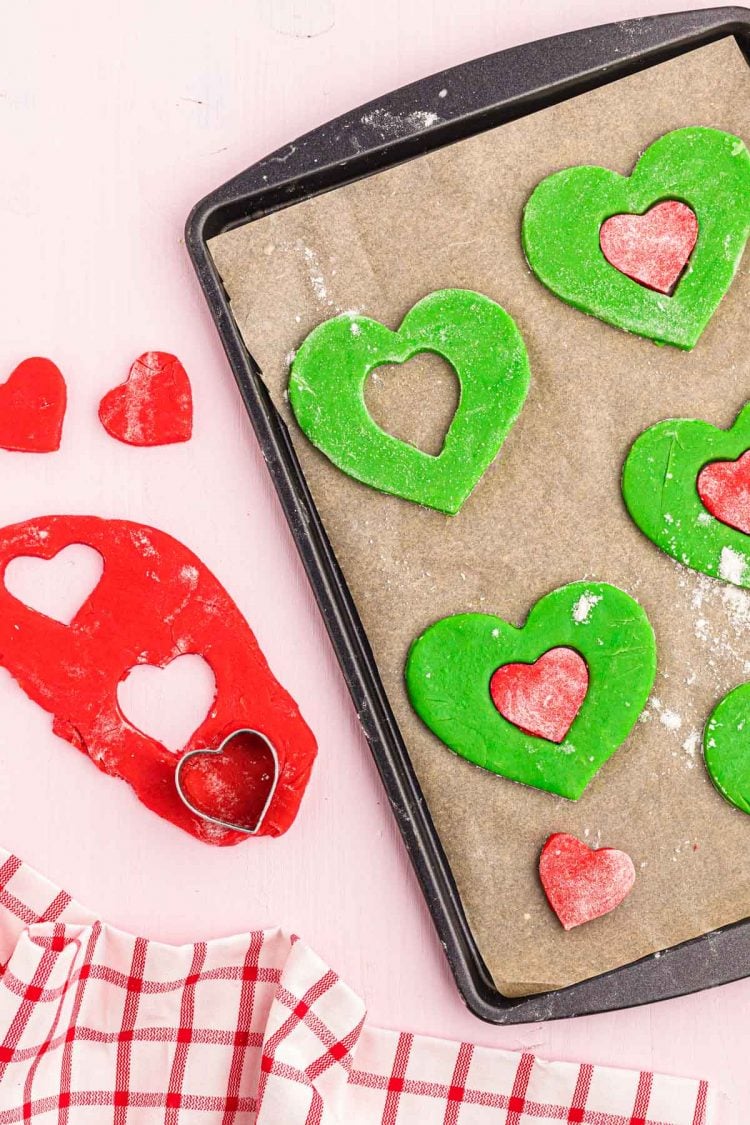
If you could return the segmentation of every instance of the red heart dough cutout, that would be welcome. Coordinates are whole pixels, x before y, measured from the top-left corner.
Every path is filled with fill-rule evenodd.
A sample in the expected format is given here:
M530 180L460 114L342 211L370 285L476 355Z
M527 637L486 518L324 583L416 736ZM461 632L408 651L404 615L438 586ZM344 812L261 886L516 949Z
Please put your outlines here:
M587 663L575 650L565 647L549 649L533 664L513 663L502 666L495 671L490 682L490 693L496 709L508 721L526 733L558 743L563 741L580 709L588 689L589 677Z
M668 200L654 206L643 215L627 214L614 215L603 223L600 230L600 246L607 261L619 271L646 287L666 295L672 293L690 257L698 236L698 219L690 207L676 200Z
M704 466L697 477L697 488L701 501L710 514L720 521L750 536L750 449L734 461L719 461L710 463Z
M67 399L66 384L61 372L53 362L45 358L36 357L27 359L17 366L6 381L0 385L0 448L12 451L44 453L59 450Z
M200 813L225 826L234 826L254 835L261 827L278 781L278 764L273 750L262 736L252 730L240 730L228 736L218 750L196 750L184 756L178 767L177 778L186 802Z
M0 529L0 664L13 675L28 696L53 715L53 730L88 755L101 770L127 781L145 806L203 841L221 845L236 844L248 834L216 825L189 809L178 794L175 773L182 754L195 749L218 748L229 733L248 728L262 733L277 751L279 779L259 833L276 836L286 831L295 818L316 754L315 740L290 696L272 675L253 634L234 602L200 559L168 534L137 523L82 516L49 516ZM185 653L198 653L209 663L216 681L216 697L207 715L178 754L126 721L117 704L117 687L135 664L165 665ZM11 559L23 554L49 559L74 542L96 549L105 563L100 581L67 626L38 612L11 595L4 585L5 569ZM234 775L237 786L250 784L248 772ZM236 793L237 802L250 801L249 793Z
M542 850L539 863L539 874L547 899L564 928L568 930L609 913L625 899L635 882L635 869L631 858L624 852L611 848L591 849L571 834L557 833L549 837Z
M109 434L124 443L136 446L153 446L187 441L191 437L193 414L191 385L187 373L177 357L166 352L153 351L142 354L132 365L127 380L109 391L102 399L99 406L99 418Z

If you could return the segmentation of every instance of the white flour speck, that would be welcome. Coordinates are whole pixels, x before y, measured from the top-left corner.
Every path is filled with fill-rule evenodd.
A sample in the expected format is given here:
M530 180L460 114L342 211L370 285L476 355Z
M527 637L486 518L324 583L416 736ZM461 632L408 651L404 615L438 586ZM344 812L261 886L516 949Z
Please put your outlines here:
M597 603L602 600L601 595L596 595L588 592L581 595L574 605L572 613L573 619L577 624L589 623L591 613Z
M709 637L709 622L704 618L702 617L697 619L694 624L694 631L695 635L699 640L706 641Z
M677 713L670 710L663 710L659 716L660 721L668 730L675 731L681 730L682 722L682 717Z
M746 590L731 586L723 588L721 596L723 603L729 614L730 620L736 632L750 627L750 595Z
M726 581L732 582L737 585L741 585L745 574L745 562L743 556L729 547L724 547L721 552L719 570L719 576Z
M329 297L325 281L317 254L311 247L307 246L303 248L303 256L308 267L309 279L315 295L319 302L326 305L333 304Z
M700 741L700 731L694 727L682 743L682 749L690 760L694 759L698 749ZM691 765L694 764L691 760Z
M433 111L417 110L407 114L400 114L384 109L377 109L364 115L361 119L363 123L379 130L383 135L396 137L409 135L419 130L428 128L442 120L441 116Z

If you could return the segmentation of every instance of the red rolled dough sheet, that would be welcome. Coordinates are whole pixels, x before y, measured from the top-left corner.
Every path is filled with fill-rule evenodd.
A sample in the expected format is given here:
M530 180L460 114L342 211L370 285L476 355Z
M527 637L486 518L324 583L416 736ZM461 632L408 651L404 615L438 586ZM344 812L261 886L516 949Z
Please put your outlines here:
M261 731L275 747L279 762L279 780L259 834L276 836L286 831L294 820L316 755L316 742L293 700L273 676L244 617L218 581L194 554L172 537L153 528L126 521L63 515L31 520L0 529L0 577L11 559L23 555L49 559L69 544L82 543L101 553L104 564L101 580L67 626L28 607L0 586L0 662L33 700L53 715L53 730L88 755L99 769L128 782L146 807L200 839L218 845L236 844L247 835L211 823L189 811L177 792L174 774L182 753L198 748L217 747L228 734L243 727ZM208 714L177 754L129 723L118 708L116 688L135 664L163 666L184 653L198 653L211 665L216 681L216 696ZM260 809L269 792L258 790L257 803ZM220 803L212 812L221 817L226 810Z

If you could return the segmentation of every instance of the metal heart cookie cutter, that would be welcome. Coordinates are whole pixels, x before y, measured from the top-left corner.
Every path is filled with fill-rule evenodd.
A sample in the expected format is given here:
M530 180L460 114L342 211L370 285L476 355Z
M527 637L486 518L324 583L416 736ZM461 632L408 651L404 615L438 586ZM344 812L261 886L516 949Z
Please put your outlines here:
M179 797L188 809L195 815L206 821L234 831L238 831L251 836L257 835L263 824L278 787L280 769L278 753L274 745L262 732L249 728L242 728L232 732L226 736L217 748L197 748L184 754L177 765L175 773L175 784ZM199 756L220 757L231 742L244 735L250 735L261 739L269 751L273 764L273 778L264 804L254 825L250 826L236 823L213 815L198 807L190 798L183 787L182 778L182 771L190 760Z

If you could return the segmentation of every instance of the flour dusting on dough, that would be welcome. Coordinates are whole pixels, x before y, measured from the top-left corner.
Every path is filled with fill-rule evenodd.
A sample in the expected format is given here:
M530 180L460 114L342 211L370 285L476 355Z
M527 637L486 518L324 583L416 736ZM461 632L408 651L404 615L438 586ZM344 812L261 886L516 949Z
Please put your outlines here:
M602 600L601 595L596 595L586 591L574 604L572 612L573 620L578 624L588 624L592 611L598 602Z
M744 579L745 573L745 562L743 556L729 547L724 547L721 552L719 570L719 576L726 581L732 582L736 585L741 585Z

